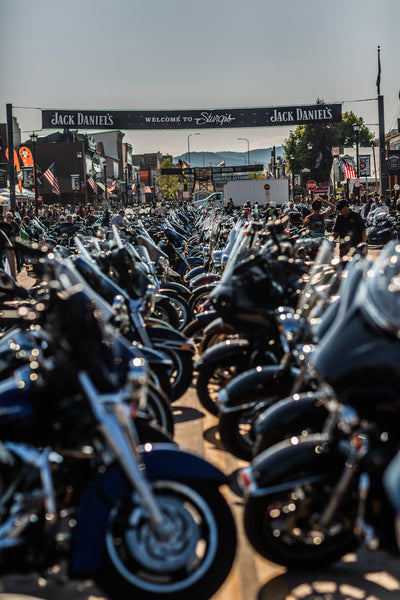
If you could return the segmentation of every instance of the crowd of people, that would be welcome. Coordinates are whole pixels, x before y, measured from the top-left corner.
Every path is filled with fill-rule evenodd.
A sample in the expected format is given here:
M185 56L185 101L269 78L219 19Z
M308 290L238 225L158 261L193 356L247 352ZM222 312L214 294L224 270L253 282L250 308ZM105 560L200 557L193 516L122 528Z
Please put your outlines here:
M242 207L236 207L230 198L223 210L227 215L233 215L239 210L254 217L255 211L262 218L276 218L289 215L293 225L306 229L313 235L324 235L326 231L326 219L335 218L332 230L334 238L341 240L340 255L346 253L350 247L366 241L366 219L373 218L374 213L383 212L394 214L400 213L400 198L393 196L389 198L372 193L357 196L351 196L349 200L341 199L336 201L334 197L300 197L280 207L271 202L262 207L246 202ZM13 242L19 237L31 240L34 236L32 224L35 217L48 228L62 224L99 223L105 228L113 225L124 226L126 211L119 206L106 205L100 212L92 204L71 206L58 204L50 205L44 204L38 207L30 206L19 207L14 211L0 212L0 241L2 265L8 262L8 271L15 280L21 268L17 253L13 253ZM150 215L156 218L163 217L168 213L169 207L166 201L153 203L148 207Z

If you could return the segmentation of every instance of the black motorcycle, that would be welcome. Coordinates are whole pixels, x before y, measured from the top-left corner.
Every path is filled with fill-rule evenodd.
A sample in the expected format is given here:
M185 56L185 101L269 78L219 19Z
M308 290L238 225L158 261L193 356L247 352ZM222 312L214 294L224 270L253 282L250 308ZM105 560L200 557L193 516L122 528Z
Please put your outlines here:
M120 339L102 313L102 305L84 281L77 283L74 266L71 261L61 261L49 286L48 307L37 307L47 332L47 342L32 349L22 366L0 384L0 480L0 552L2 573L37 571L44 575L61 559L66 560L69 578L92 577L108 597L120 600L135 597L154 599L209 598L215 593L229 573L235 555L236 535L232 515L218 488L227 479L222 473L202 459L181 451L173 444L140 444L135 423L147 396L146 362L131 350L131 360L122 360ZM21 345L10 342L15 353L21 352Z
M322 382L321 397L328 414L322 432L307 437L295 436L264 451L254 459L249 468L242 471L240 478L247 495L244 519L246 532L251 543L258 552L273 561L295 569L329 564L356 548L363 542L372 549L379 546L387 551L395 551L394 512L383 487L383 473L399 448L400 407L399 398L400 371L399 316L400 288L398 284L400 272L400 252L395 242L390 242L358 288L346 311L339 312L327 335L322 339L312 360Z

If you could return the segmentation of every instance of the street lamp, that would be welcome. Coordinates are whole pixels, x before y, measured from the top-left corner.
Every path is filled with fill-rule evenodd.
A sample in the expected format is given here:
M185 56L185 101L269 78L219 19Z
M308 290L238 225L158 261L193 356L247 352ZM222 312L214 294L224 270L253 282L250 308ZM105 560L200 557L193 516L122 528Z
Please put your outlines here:
M307 146L307 148L309 152L309 168L311 174L311 152L313 148L313 145L310 143L308 143Z
M357 191L357 199L359 203L360 189L360 184L358 180L359 176L359 133L361 129L361 128L360 124L356 123L353 125L353 129L355 133L356 139L356 172L357 182L355 182L355 186Z
M188 155L188 162L190 166L190 145L189 140L191 136L196 136L201 134L199 133L192 133L187 136Z
M107 204L107 170L106 172L107 162L106 157L104 157L103 170L104 168L104 188L105 200Z
M311 165L311 153L313 146L310 142L307 144L307 148L309 152L309 167L310 179L311 177L311 172L312 174ZM311 200L313 200L314 195L313 191L310 192Z
M82 152L78 151L76 154L77 160L78 158L79 170L79 197L80 203L82 206L82 155L83 157Z
M247 164L250 165L250 155L249 144L249 140L246 138L236 138L239 140L246 141L247 143Z
M33 132L30 137L32 145L33 166L34 178L34 189L35 207L35 211L36 217L38 214L38 197L37 180L36 157L36 145L38 140L38 136Z
M295 196L295 184L294 165L294 155L289 155L288 157L290 166L292 173L292 198L294 202Z
M129 205L128 204L128 168L127 164L124 168L125 182L125 193L126 197L125 202L125 206Z

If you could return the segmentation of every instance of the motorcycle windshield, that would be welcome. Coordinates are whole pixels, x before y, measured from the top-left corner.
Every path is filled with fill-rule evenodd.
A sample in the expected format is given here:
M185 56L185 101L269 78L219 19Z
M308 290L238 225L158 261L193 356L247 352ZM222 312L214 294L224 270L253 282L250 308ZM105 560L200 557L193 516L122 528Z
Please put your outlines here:
M76 285L80 285L90 299L97 305L103 316L104 322L110 322L114 315L114 311L111 305L103 298L90 286L82 275L77 270L71 259L65 259L58 264L57 271L58 278L66 289ZM98 275L96 268L93 272ZM89 264L90 268L94 265Z
M369 271L361 295L360 306L376 324L381 328L400 338L400 245L398 240L393 240L384 247L379 256Z
M297 308L298 312L303 313L308 309L310 300L315 293L315 287L321 283L324 266L330 264L334 257L335 244L327 239L325 239L321 244L318 253L314 262L307 282L302 291ZM325 293L329 293L327 289Z

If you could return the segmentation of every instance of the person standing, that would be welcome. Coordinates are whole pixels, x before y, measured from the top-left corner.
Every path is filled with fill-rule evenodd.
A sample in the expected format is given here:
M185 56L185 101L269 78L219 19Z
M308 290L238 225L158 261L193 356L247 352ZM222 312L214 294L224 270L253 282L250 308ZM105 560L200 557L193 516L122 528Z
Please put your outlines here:
M340 246L340 255L341 257L348 253L351 248L355 248L358 244L366 242L366 230L364 222L360 214L350 210L347 200L339 200L336 206L338 214L333 230L334 239L339 240Z
M116 225L121 227L124 225L124 221L125 211L122 209L120 209L118 213L119 214L114 215L111 220L111 226L115 224Z
M307 227L311 233L320 234L325 234L325 219L331 215L335 210L337 205L327 200L323 200L318 198L313 201L311 206L312 212L306 216L303 222L303 226ZM328 205L328 209L322 212L322 204L323 202Z

